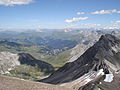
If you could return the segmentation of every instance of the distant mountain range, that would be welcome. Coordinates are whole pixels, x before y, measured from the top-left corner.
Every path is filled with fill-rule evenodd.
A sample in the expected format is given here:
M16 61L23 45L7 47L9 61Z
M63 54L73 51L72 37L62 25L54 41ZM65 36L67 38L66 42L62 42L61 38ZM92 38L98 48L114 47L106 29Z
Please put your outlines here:
M60 67L68 61L73 61L77 58L83 53L99 39L101 35L108 33L115 35L118 37L120 37L120 31L118 30L115 31L111 30L104 30L80 29L65 29L59 30L53 29L45 29L41 31L43 32L32 30L28 30L23 32L11 31L10 30L6 31L1 31L0 34L0 51L7 51L13 53L28 53L41 60L46 61L49 63L50 63L56 67ZM57 61L62 61L58 63L60 65L57 65ZM63 60L60 60L61 59Z
M5 32L0 32L0 40L6 41L9 42L14 42L19 44L23 44L21 45L27 47L33 46L37 46L41 47L41 51L40 49L39 53L43 53L55 55L63 51L73 48L78 42L74 40L70 40L66 38L63 37L69 37L70 34L67 35L66 33L64 36L60 36L64 33L58 32L56 32L56 31L52 33L37 32L33 31L35 32L26 32L16 33L16 31L14 35L13 32L8 31L10 32L5 31L7 32L3 31Z

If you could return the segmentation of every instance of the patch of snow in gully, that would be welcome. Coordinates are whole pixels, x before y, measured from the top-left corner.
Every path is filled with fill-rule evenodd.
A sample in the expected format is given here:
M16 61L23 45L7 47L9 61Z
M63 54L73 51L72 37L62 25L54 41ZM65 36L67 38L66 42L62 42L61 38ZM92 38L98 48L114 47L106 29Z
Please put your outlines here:
M106 74L106 76L104 80L106 82L112 82L114 77L113 74Z

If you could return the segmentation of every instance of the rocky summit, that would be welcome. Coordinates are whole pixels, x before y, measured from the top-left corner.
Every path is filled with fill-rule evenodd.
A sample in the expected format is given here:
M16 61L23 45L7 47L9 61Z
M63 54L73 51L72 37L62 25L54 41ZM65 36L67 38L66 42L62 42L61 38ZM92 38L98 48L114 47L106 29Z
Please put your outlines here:
M87 50L76 60L75 61L66 63L63 67L60 68L55 72L48 77L48 78L41 80L42 82L54 84L59 84L64 86L68 86L70 87L79 89L81 87L94 80L99 81L98 79L108 74L118 74L120 69L120 39L110 34L105 34L107 35L102 35L98 41L91 47ZM79 90L83 90L85 89L81 89ZM92 88L91 90L93 90Z

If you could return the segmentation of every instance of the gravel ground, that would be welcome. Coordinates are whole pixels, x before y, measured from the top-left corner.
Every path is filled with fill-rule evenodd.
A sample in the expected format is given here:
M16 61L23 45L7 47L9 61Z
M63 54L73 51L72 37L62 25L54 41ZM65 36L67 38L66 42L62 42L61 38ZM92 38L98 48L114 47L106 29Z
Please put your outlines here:
M27 80L23 80L11 77L4 76L0 76L0 90L73 90L69 88L70 89L61 86L53 85L42 83L29 81Z

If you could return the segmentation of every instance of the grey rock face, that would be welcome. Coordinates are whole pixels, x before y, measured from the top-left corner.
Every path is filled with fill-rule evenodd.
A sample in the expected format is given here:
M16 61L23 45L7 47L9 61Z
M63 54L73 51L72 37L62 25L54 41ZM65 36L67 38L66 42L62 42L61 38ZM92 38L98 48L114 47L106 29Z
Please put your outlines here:
M75 80L79 78L87 73L89 73L91 71L97 71L101 69L103 69L103 72L107 74L107 73L111 73L119 71L120 67L120 52L119 54L120 48L120 39L119 39L112 35L108 34L104 35L102 35L98 42L97 42L91 47L83 54L76 60L73 62L69 62L62 67L51 75L51 76L45 79L44 79L40 81L54 84L59 84L69 82Z
M75 47L71 50L70 57L71 55L71 57L69 61L67 62L72 62L76 60L78 58L89 48L94 44L92 43L90 43L86 45L82 44L75 45L77 46Z
M40 68L42 69L40 70L45 70L43 69L49 70L53 70L53 66L43 61L39 60L36 59L29 54L25 53L15 54L8 52L0 52L0 73L2 74L9 73L10 70L16 68L14 67L22 64L24 64L32 66L36 66L36 65Z
M19 57L17 54L13 54L9 52L0 52L0 72L1 74L8 73L8 71L15 67L16 65L20 65L20 62L18 61Z

